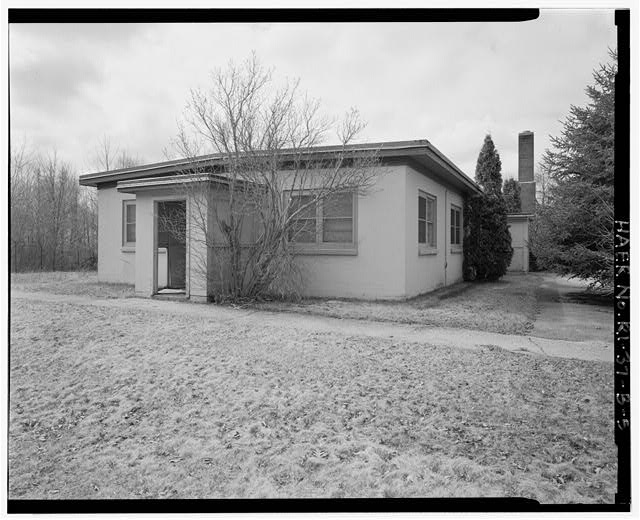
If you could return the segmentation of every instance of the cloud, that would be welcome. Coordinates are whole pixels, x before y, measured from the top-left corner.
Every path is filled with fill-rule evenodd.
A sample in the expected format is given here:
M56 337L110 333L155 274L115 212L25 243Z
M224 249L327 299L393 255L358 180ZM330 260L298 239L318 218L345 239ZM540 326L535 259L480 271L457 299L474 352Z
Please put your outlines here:
M208 85L208 72L233 60L244 60L253 49L266 67L275 67L274 79L299 76L301 90L321 100L325 113L338 116L354 105L369 123L363 139L377 141L427 138L471 177L485 133L490 132L501 155L505 178L517 173L517 134L527 128L536 134L536 162L549 143L548 134L557 135L570 104L585 103L584 87L591 82L591 70L607 60L607 47L616 44L612 11L543 11L539 20L521 23L449 24L412 23L202 24L151 24L39 25L10 27L11 129L19 135L26 134L32 142L56 144L60 152L81 165L102 135L110 136L112 141L149 161L162 160L162 150L174 135L190 88Z
M82 93L84 88L99 84L103 80L104 76L98 64L87 55L63 56L52 53L48 53L31 62L24 62L11 67L10 72L10 94L13 102L30 110L44 110L58 115L69 109L69 105Z
M105 81L105 62L102 56L117 53L122 53L133 44L135 39L145 33L145 26L133 24L45 24L23 24L10 27L10 83L12 100L19 105L34 109L41 110L46 107L50 111L57 114L69 108L69 103L83 95L84 89L97 88Z
M79 45L77 51L82 52L85 48L110 46L123 48L127 46L148 30L152 26L148 24L119 23L28 23L11 26L11 33L13 37L17 36L23 41L27 40L43 42L52 47L63 47L68 50Z

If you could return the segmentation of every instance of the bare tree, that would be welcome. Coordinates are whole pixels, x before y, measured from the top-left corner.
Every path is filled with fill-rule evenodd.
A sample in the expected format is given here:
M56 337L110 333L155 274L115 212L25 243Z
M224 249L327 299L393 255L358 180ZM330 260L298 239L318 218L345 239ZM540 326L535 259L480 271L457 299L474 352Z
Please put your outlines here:
M12 269L16 271L18 264L19 254L28 242L29 238L29 224L30 218L28 210L33 189L33 185L29 177L28 172L32 159L26 148L26 144L23 142L20 147L12 150L10 162L10 210L11 222L10 227L11 261Z
M45 220L42 224L45 232L45 242L48 242L50 254L50 267L54 272L59 266L58 259L64 257L64 247L69 228L71 207L77 203L77 182L72 174L70 164L59 161L56 152L40 160L40 168L42 172L41 182L45 211Z
M123 149L112 143L111 138L104 134L99 140L95 148L94 159L94 164L97 169L107 171L115 169L121 169L136 166L144 162L139 156L130 154L127 150Z
M544 206L548 204L549 200L549 189L551 185L551 179L548 172L546 170L537 168L534 177L536 184L536 197L538 204Z
M181 172L181 186L190 201L188 217L192 231L191 244L198 239L205 247L197 265L207 281L211 295L217 298L255 297L270 292L294 292L300 278L295 262L297 238L314 231L307 228L314 220L307 217L321 204L328 205L348 193L362 195L372 188L381 172L376 151L360 149L352 145L364 127L357 110L352 109L342 121L331 120L320 113L320 103L299 92L299 81L287 81L275 86L271 70L266 70L254 55L239 66L231 62L226 69L218 69L212 74L210 87L205 90L193 90L174 145L178 153L187 160ZM336 132L337 145L327 154L318 148L333 128Z

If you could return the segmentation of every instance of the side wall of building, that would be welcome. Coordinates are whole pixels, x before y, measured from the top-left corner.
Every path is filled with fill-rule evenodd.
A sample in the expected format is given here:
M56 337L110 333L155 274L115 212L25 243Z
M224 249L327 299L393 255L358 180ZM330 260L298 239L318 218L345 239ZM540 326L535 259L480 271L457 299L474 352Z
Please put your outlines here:
M356 204L357 254L310 254L297 256L297 262L304 280L303 294L307 296L360 298L365 299L399 299L405 296L404 248L405 240L404 209L406 170L404 166L383 166L375 187L364 196L358 196Z
M459 282L463 279L462 264L462 246L452 246L450 238L450 212L452 205L460 209L462 222L464 221L462 193L444 185L424 171L420 171L412 166L406 166L405 217L406 240L405 251L406 264L405 271L405 293L407 297L412 297L435 289L442 286ZM434 197L436 201L436 248L430 248L419 244L418 235L418 199L421 192ZM461 228L460 235L462 240L463 233Z
M115 187L100 188L97 193L98 197L98 278L100 282L135 284L135 248L123 247L123 200L136 200L134 194L119 193Z

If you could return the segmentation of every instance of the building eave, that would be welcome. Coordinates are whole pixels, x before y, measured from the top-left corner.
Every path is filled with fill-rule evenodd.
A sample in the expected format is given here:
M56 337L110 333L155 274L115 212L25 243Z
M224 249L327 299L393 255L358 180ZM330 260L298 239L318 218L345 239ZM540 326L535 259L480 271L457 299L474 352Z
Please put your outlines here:
M330 146L316 147L302 151L282 150L281 154L284 160L288 156L305 160L318 160L328 155L344 154L347 158L369 153L377 155L383 163L385 159L393 159L412 158L419 161L425 157L429 157L431 161L440 165L443 173L464 187L465 191L472 193L480 193L481 189L477 184L461 171L458 167L427 140L406 141L371 143L345 146ZM186 169L195 167L203 169L223 168L228 161L226 157L221 154L213 154L187 159L181 159L138 166L129 168L85 174L80 176L79 181L81 185L96 187L102 184L117 182L119 189L127 186L120 182L133 181L140 178L165 177L171 177Z

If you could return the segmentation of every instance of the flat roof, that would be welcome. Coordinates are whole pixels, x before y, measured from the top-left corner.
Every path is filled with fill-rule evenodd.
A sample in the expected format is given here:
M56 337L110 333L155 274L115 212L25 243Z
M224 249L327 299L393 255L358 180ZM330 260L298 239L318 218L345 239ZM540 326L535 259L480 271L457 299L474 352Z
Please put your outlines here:
M465 191L480 192L481 188L449 159L427 140L420 140L384 142L356 144L344 146L340 145L311 147L303 150L283 149L279 152L285 160L287 155L292 157L302 155L311 159L333 154L342 153L355 155L364 152L375 152L380 159L391 158L401 158L414 159L428 168L435 169L434 173L457 185ZM127 168L85 174L80 176L79 181L81 185L97 187L101 184L175 174L192 165L202 166L215 165L225 166L226 154L217 153L195 157L153 163Z

